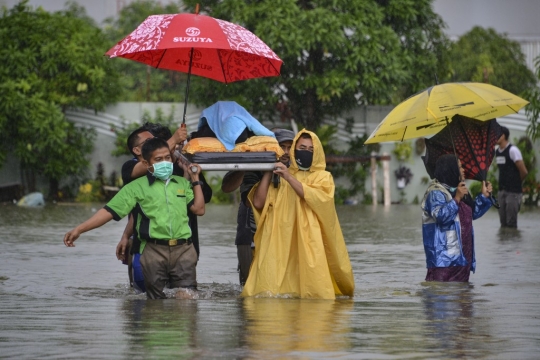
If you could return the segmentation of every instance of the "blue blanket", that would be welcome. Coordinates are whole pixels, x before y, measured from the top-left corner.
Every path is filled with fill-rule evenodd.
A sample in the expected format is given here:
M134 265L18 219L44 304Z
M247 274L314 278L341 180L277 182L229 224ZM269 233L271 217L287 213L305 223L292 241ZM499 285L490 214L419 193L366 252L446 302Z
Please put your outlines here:
M226 149L230 151L234 149L236 140L246 128L253 132L257 136L270 136L275 137L272 131L265 127L239 104L233 101L219 101L203 110L198 124L199 131L207 123L220 142L222 142Z

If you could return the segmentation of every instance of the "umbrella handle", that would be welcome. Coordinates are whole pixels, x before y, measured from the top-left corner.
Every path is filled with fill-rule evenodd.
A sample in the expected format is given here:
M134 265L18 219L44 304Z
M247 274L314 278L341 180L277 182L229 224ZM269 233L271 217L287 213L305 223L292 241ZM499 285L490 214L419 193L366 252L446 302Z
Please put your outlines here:
M493 196L491 192L488 194L490 195L490 199L493 205L496 209L499 209L500 208L500 204L499 204L497 199Z
M183 147L187 145L188 141L188 139L186 139L182 144ZM187 124L186 126L185 122L180 125L182 129L183 128L187 128Z

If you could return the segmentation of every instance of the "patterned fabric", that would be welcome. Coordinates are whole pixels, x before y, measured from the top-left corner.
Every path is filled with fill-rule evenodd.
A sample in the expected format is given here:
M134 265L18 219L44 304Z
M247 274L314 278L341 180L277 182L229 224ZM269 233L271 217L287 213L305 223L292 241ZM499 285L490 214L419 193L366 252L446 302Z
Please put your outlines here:
M446 154L455 154L459 158L464 169L466 179L474 179L479 181L486 180L487 176L487 172L494 157L494 147L502 133L500 126L495 119L487 121L481 121L457 115L452 118L452 122L436 135L429 139L425 139L426 147L426 154L423 158L426 169L431 178L435 178L434 173L437 159Z
M266 77L279 75L282 61L266 44L255 35L241 26L225 21L202 15L184 13L180 14L151 15L127 36L105 54L111 57L122 57L149 65L158 68L173 70L188 73L192 59L191 73L200 76L227 83L254 78Z
M461 224L461 232L462 252L468 264L464 266L456 266L437 268L428 268L427 272L426 281L464 282L468 282L471 269L471 265L473 261L473 243L472 208L463 202L460 202L458 211Z

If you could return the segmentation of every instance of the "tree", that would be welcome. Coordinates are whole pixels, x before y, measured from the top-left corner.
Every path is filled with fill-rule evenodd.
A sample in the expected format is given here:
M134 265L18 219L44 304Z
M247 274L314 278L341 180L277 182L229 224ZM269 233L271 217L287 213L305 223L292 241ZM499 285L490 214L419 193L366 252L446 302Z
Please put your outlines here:
M248 1L240 0L213 0L204 2L201 11L217 18L233 22L243 26L257 35L284 60L280 77L251 80L226 85L202 78L192 79L190 99L199 105L207 106L218 100L235 100L260 119L275 119L277 115L284 121L293 119L309 129L316 129L324 118L337 116L362 104L385 104L396 103L415 92L434 83L437 74L447 74L445 50L448 41L442 31L443 25L441 18L431 9L431 1L363 0L334 1L322 0L307 1L281 0ZM198 0L185 0L185 3L192 12Z
M131 152L127 145L127 140L130 134L137 129L147 123L158 124L169 128L172 135L178 126L175 122L174 115L174 105L170 110L169 114L166 115L160 107L156 109L154 118L152 117L149 111L145 110L140 121L141 122L128 122L124 121L121 128L113 126L113 130L116 134L115 145L116 146L112 153L113 156L131 155Z
M125 92L122 100L127 101L178 102L184 100L184 90L187 76L182 73L168 70L156 69L150 66L122 58L117 58L110 60L121 75L121 85ZM140 0L123 7L117 19L109 18L105 20L105 32L112 44L119 42L137 28L148 16L156 14L169 14L181 12L179 6L173 3L162 5L151 0Z
M499 34L493 29L487 29L476 27L462 36L452 45L450 54L452 74L451 81L471 81L487 83L500 87L508 91L519 95L535 84L534 74L527 68L525 58L518 42L510 40L503 34Z
M89 129L78 129L65 118L65 109L80 107L100 110L108 103L115 101L120 94L117 75L103 56L103 44L108 43L102 32L85 14L82 8L72 4L66 11L49 13L40 9L32 10L24 0L9 10L3 10L0 19L0 58L4 60L0 64L0 158L0 166L10 151L20 160L22 170L33 180L35 173L45 176L50 182L50 196L56 196L60 180L70 175L81 176L90 163L85 157L92 151L94 131ZM31 191L36 186L31 181L29 185Z
M525 98L531 102L526 108L526 114L528 119L530 123L526 131L533 141L540 138L540 86L537 85L540 84L540 55L535 60L535 69L536 85L531 87L527 90L525 94Z

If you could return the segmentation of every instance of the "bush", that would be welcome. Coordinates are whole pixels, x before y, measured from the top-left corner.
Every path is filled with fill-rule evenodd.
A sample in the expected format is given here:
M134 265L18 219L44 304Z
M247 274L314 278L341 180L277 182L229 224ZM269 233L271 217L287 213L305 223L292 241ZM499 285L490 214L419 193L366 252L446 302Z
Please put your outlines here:
M101 202L105 200L104 193L103 195L101 183L97 180L89 180L88 182L80 186L78 193L75 200L77 202Z
M215 175L206 180L208 184L212 189L212 196L211 203L218 204L230 204L234 202L234 197L237 191L230 193L225 193L221 190L221 186L223 178L219 175Z

